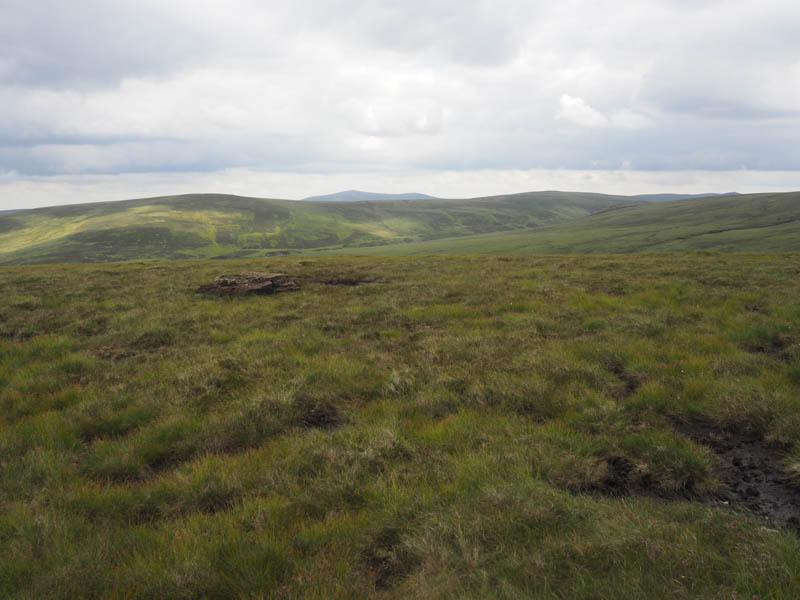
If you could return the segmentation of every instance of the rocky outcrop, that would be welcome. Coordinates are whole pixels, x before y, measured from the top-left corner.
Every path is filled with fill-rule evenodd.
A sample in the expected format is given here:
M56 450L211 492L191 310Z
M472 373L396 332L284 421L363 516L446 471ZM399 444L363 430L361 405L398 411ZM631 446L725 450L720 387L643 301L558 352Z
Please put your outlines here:
M199 293L221 296L237 296L271 294L279 292L299 290L300 286L299 282L285 274L273 273L250 272L245 274L227 275L221 275L212 282L201 286L195 291Z

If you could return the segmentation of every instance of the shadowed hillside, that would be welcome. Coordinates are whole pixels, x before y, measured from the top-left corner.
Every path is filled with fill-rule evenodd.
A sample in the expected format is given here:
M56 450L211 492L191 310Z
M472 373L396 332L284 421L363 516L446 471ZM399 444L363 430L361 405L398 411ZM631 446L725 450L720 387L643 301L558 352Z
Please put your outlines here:
M374 253L410 254L417 253L471 253L475 252L522 253L666 252L707 250L721 251L775 252L800 250L800 192L773 194L730 195L617 207L568 222L531 231L502 232L413 244L395 245L370 250Z

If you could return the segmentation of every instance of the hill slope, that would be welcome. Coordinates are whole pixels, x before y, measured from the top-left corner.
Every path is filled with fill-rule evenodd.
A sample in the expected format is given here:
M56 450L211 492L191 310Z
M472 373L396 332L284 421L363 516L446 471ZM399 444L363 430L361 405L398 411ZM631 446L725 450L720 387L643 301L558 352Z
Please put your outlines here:
M421 253L470 253L477 252L518 253L667 252L701 250L767 252L800 250L800 192L776 194L729 195L614 208L565 223L529 231L503 232L410 244L401 244L368 250L372 253L408 254Z
M665 193L657 194L638 194L633 197L651 201L670 201L687 199L734 195L740 195L736 192L729 192L725 193L712 193L690 194Z
M625 197L583 193L538 192L463 200L391 200L351 202L311 202L264 199L212 194L198 194L46 208L0 214L0 264L25 264L67 262L97 262L152 258L229 257L257 256L316 248L367 247L402 241L412 242L498 231L537 227L566 221L634 200Z

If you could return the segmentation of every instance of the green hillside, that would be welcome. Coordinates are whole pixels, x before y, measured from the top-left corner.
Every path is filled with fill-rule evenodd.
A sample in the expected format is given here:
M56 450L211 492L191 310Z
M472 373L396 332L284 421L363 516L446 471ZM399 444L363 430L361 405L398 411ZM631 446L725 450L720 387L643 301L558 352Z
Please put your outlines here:
M276 200L209 194L177 196L46 208L0 214L0 264L26 264L64 262L102 262L149 258L201 258L259 256L312 249L363 248L401 242L409 243L481 233L532 228L566 221L635 200L626 197L579 193L540 192L461 200L384 200L377 202L311 202Z
M800 586L800 492L790 481L800 482L800 255L680 254L668 255L561 255L271 258L0 267L0 596L3 600L209 598L324 600L539 599L602 600L747 599L796 600ZM302 283L299 292L231 299L201 296L193 290L220 274L253 270L290 273ZM711 442L727 435L739 444L733 456ZM363 285L331 285L357 279Z
M407 254L422 253L471 253L475 252L522 253L664 252L710 250L719 251L775 252L800 250L800 192L790 193L737 195L618 207L564 223L528 231L503 232L369 249L371 253Z
M800 250L800 193L730 195L646 204L629 197L559 192L530 193L459 200L392 200L353 202L310 202L263 199L221 195L192 195L36 209L0 214L0 264L29 264L63 262L101 262L161 258L243 258L295 253L391 254L492 252L497 253L656 252L699 250L766 252Z

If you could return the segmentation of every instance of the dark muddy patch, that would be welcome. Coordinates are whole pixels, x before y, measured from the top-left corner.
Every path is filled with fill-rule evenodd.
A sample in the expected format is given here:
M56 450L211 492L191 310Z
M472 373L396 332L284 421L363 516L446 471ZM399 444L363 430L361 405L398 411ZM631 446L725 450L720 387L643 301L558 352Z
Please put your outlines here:
M737 502L756 514L774 523L787 525L800 531L800 488L794 485L781 467L784 448L768 444L759 433L708 421L693 420L676 422L677 429L695 441L711 448L720 459L720 470L727 487L723 500Z
M604 359L604 366L623 383L623 387L615 391L615 396L619 399L623 399L631 396L638 390L642 383L641 378L637 375L628 371L622 359L616 356L611 356Z
M754 353L765 354L776 358L787 359L791 353L792 347L796 344L797 340L791 336L781 335L777 335L755 342L748 342L741 345L747 352Z
M413 571L420 560L402 543L402 529L395 527L387 527L379 532L363 551L363 558L370 569L375 575L375 583L378 588L385 589L392 587L396 582Z
M714 278L710 277L708 278L700 278L697 280L700 284L712 287L721 286L729 286L733 285L731 281L719 278Z
M633 395L640 388L642 381L637 375L623 371L615 374L624 384L621 390L616 394L620 398L627 398Z
M660 488L649 473L643 473L638 470L632 461L623 456L610 456L605 458L606 474L600 481L584 491L593 494L612 497L635 496L643 496L665 500L696 499L698 495L693 484L690 480L682 490L667 490Z
M312 395L300 395L295 400L295 407L296 420L300 426L311 428L329 429L337 426L340 422L340 417L339 412L335 404L330 399L316 397Z
M599 492L613 496L620 496L629 494L633 489L642 487L634 475L634 466L627 458L620 456L611 456L606 459L607 474L594 491Z
M337 277L322 279L317 282L326 285L356 286L375 282L375 280L359 276L345 276L341 277Z
M95 352L98 357L115 361L135 357L139 355L138 351L113 347L100 347Z
M231 490L211 490L203 493L195 500L194 507L197 511L207 514L213 514L231 509L238 498L238 494Z

